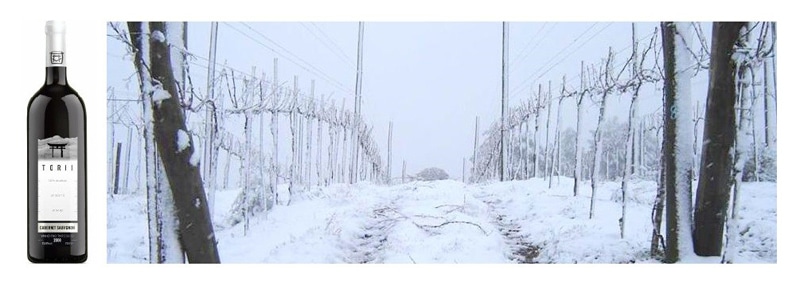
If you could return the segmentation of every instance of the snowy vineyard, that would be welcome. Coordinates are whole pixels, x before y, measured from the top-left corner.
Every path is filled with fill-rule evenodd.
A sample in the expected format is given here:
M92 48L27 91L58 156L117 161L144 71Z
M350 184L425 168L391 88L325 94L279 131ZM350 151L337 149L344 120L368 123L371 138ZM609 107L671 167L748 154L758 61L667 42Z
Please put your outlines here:
M253 66L248 73L218 62L213 50L207 58L186 49L186 23L109 23L110 36L127 46L126 59L135 67L141 99L126 101L119 108L114 90L109 88L109 188L108 261L113 262L198 262L447 263L492 262L542 263L777 262L775 90L774 77L774 23L717 24L709 37L697 23L665 23L639 39L633 23L630 46L618 52L612 48L595 64L581 64L572 76L564 75L561 81L540 83L511 109L504 85L501 117L482 132L476 118L474 140L452 142L475 142L472 156L464 160L462 182L450 180L430 182L407 176L404 162L401 182L391 178L391 123L385 160L372 127L360 112L361 98L338 101L315 92L315 80L279 80L279 60L274 58L270 74ZM706 102L692 98L691 81L701 75L710 77ZM193 86L194 67L204 68L207 85ZM611 103L624 104L624 113L607 113ZM643 101L658 101L658 109L639 108ZM564 109L574 110L574 119L565 118Z
M158 110L163 110L167 101L175 101L184 120L185 128L178 127L168 145L177 147L176 152L189 152L188 166L199 174L207 200L196 194L190 197L191 205L199 206L207 202L209 210L214 210L217 190L237 190L236 202L226 204L227 216L212 224L227 227L241 223L246 226L252 216L263 214L277 205L290 205L297 191L313 185L327 185L362 181L383 182L385 178L383 164L369 124L346 107L344 100L339 104L314 92L314 79L306 89L300 88L298 75L289 83L278 80L278 58L274 60L272 81L257 73L255 68L248 74L224 65L207 67L210 79L207 90L203 95L192 85L190 63L195 56L184 47L182 23L168 23L163 26L129 23L127 29L121 24L110 24L115 37L130 46L129 52L138 71L143 97L142 112L129 114L142 116L121 121L124 126L137 130L144 148L139 150L147 157L130 160L131 148L134 144L129 129L127 157L122 165L121 142L116 141L112 133L112 144L116 145L116 156L110 166L115 168L109 188L109 196L138 192L129 185L130 172L120 173L121 165L129 172L136 163L145 162L148 202L165 208L150 210L151 261L167 262L182 261L177 236L171 229L174 194L168 168L187 164L181 160L167 160L158 144ZM175 89L167 89L163 80L155 79L154 62L148 62L158 44L165 45L171 59L164 67L170 69ZM287 183L286 189L280 192L277 187ZM137 36L146 33L150 36Z
M694 255L723 256L722 261L734 262L739 250L731 243L739 233L724 231L738 228L738 199L743 182L776 181L775 93L774 80L774 27L769 23L759 22L726 26L715 23L713 39L709 41L698 23L664 23L643 41L636 37L636 24L632 24L630 54L619 54L609 47L608 55L595 64L581 65L578 85L569 85L566 74L554 92L551 81L543 90L543 84L518 106L508 109L507 94L503 94L503 117L491 125L486 139L479 145L477 120L472 181L517 180L545 177L552 188L554 176L571 176L574 182L572 197L578 197L586 180L590 188L590 204L586 213L590 219L596 217L597 189L606 181L619 181L621 209L614 217L619 221L619 236L625 238L628 233L630 186L633 179L654 181L658 183L652 207L652 225L651 254L668 262L689 261ZM692 79L701 74L710 76L706 105L693 104ZM608 101L613 97L629 103L625 121L607 120ZM575 131L562 131L561 121L564 99L574 100L576 117ZM582 117L589 110L597 114L588 148L584 147ZM640 114L638 105L642 98L663 100L663 106L655 112ZM659 90L656 95L643 97L641 90L648 86ZM551 110L555 107L555 123L551 122Z

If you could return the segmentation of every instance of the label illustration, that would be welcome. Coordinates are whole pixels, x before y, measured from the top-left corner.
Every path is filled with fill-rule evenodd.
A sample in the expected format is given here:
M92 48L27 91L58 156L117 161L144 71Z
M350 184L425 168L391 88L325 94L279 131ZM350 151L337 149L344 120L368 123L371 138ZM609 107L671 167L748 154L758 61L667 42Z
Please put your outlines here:
M58 135L38 140L38 233L77 233L78 207L78 171L77 146L78 138L63 138Z

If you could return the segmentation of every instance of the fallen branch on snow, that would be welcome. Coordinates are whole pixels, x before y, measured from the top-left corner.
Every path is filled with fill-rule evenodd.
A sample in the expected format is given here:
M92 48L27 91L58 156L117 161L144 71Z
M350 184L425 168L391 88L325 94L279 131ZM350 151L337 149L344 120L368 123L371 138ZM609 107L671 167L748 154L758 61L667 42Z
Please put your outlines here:
M439 228L449 224L454 224L458 223L471 225L476 227L480 229L483 233L484 235L488 236L489 234L479 225L475 223L466 221L447 221L441 224L437 225L422 225L412 221L416 226L422 229L433 228Z

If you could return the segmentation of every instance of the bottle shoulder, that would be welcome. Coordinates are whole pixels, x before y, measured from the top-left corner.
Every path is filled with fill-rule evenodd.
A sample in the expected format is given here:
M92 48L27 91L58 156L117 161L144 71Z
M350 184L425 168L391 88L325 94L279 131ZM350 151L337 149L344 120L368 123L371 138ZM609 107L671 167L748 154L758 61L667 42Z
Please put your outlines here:
M82 101L82 99L76 91L67 84L62 85L58 84L45 84L34 94L31 100L33 100L39 97L46 97L52 99L76 99Z
M58 101L62 102L68 106L66 107L76 107L85 108L85 105L82 99L77 92L68 85L56 85L43 85L30 99L28 105L29 109L40 107L45 107L49 104Z
M49 97L53 98L57 98L74 95L79 97L77 92L71 86L67 84L45 84L34 94L34 98L40 95Z

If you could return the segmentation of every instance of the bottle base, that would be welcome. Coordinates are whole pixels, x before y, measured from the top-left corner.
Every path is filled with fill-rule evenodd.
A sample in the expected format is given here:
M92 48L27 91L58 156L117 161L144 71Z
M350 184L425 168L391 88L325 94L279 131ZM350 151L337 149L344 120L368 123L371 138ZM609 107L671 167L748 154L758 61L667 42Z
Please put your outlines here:
M28 260L32 263L84 263L88 258L87 254L82 255L78 256L64 256L44 258L39 258L33 257L28 254Z

